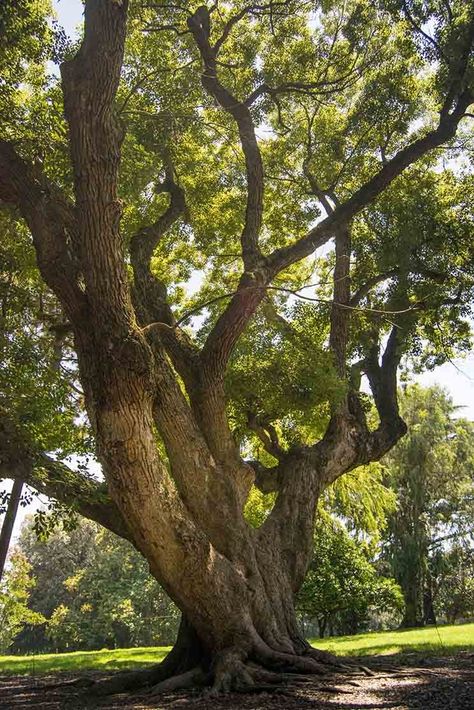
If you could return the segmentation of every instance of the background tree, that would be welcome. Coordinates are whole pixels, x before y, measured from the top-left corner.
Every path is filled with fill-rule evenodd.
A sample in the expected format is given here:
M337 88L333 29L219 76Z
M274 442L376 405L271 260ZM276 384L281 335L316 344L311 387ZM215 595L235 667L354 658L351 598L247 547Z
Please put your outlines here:
M414 626L436 622L434 603L440 564L439 555L444 556L442 543L472 535L472 503L474 488L474 430L471 422L454 418L455 408L449 396L441 389L436 387L427 389L414 385L405 390L401 399L403 416L408 425L408 435L385 457L387 483L397 491L397 508L389 517L388 533L385 545L385 554L390 563L392 572L402 588L405 600L404 626ZM453 564L458 555L447 553Z
M180 613L149 573L144 559L129 543L83 519L73 530L68 531L59 526L44 540L37 538L33 519L23 526L18 546L21 556L28 561L35 584L29 595L28 608L46 618L46 623L40 627L26 627L15 639L14 650L21 652L55 651L172 644L176 636Z
M474 614L474 554L472 548L469 544L464 544L456 542L447 550L437 550L432 561L434 583L436 587L436 594L434 600L436 612L446 619L448 623L454 623L459 620L473 618Z
M30 573L31 567L24 556L18 551L12 556L12 565L5 573L0 588L0 652L5 653L10 649L12 642L25 625L40 625L45 623L44 617L40 614L31 610L28 605L28 599L31 588L35 585Z
M357 633L367 629L370 613L384 612L387 616L392 615L395 620L400 617L404 605L401 591L394 581L378 574L376 569L370 562L367 554L347 532L341 523L333 519L327 514L319 514L315 529L315 545L309 569L297 598L297 609L309 619L317 619L319 634L322 638L328 631L332 635Z
M275 670L322 672L330 657L310 648L297 626L293 602L310 562L316 502L324 489L343 474L383 456L406 431L397 404L397 368L404 353L436 349L439 323L453 327L449 347L467 346L472 285L471 209L460 219L460 189L435 212L401 208L425 171L436 184L437 151L453 141L473 102L472 64L474 10L464 3L328 2L314 8L295 0L269 5L181 6L110 0L86 0L84 35L79 47L62 46L61 83L47 81L43 66L32 72L30 94L21 77L8 85L8 98L21 110L14 122L4 116L0 146L0 197L11 216L29 227L39 270L69 338L59 356L76 353L63 381L68 385L55 409L68 431L77 432L77 418L62 417L71 409L71 390L80 379L84 406L107 487L75 471L19 417L22 399L7 388L0 432L1 475L19 478L132 541L147 560L154 575L186 615L174 650L161 667L144 674L148 684L174 673L172 684L212 681L217 691L275 677ZM25 37L9 2L1 8L16 51L33 70L44 46L56 46L47 21L32 26L34 41ZM270 332L265 369L249 368L231 381L252 341L241 337L253 316L269 323L253 336L255 346ZM252 484L276 494L273 507L258 530L248 524L243 512ZM361 372L367 376L380 420L370 427L358 386ZM304 353L281 381L276 353L282 343ZM290 297L316 281L314 309L298 309ZM190 300L181 288L182 280L200 267L202 286ZM314 253L332 240L335 248L315 263ZM20 7L27 18L37 17L32 3L24 0ZM447 242L442 217L451 214L452 240ZM451 252L456 252L455 271L448 265ZM268 138L258 135L268 125Z

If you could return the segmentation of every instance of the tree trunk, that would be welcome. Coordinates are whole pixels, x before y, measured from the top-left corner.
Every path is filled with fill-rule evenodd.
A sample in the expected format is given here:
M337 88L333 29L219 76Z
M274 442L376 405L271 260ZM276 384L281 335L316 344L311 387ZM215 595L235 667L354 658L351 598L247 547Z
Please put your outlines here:
M423 625L421 613L421 602L418 581L414 575L402 588L405 602L405 609L403 618L400 626L403 628L407 628L418 627Z
M7 557L13 530L21 497L23 485L23 481L16 479L14 479L12 488L0 535L0 579L1 581L4 571Z
M436 625L437 623L436 615L434 607L433 592L433 583L430 571L427 569L425 577L425 586L423 594L423 621L425 625Z
M192 600L191 619L183 614L175 646L160 665L150 669L120 675L97 685L98 694L121 692L144 686L153 686L153 692L158 693L184 686L211 684L216 692L242 689L269 682L280 682L289 673L324 674L338 663L331 654L313 649L298 628L293 603L291 583L281 584L285 576L282 569L274 569L275 556L260 551L259 557L269 563L253 569L251 574L258 578L252 581L250 575L246 579L247 593L236 594L235 588L230 584L224 591L232 603L224 616L214 599L214 615L212 619L212 638L206 627L201 626L203 617L209 618L209 601L218 590L209 585L206 604L197 590ZM200 633L196 631L196 626L204 630ZM267 573L272 565L273 573Z
M143 545L152 572L184 613L176 645L162 665L146 674L133 674L117 681L122 684L135 683L157 684L156 692L169 688L169 674L177 677L184 683L212 682L214 689L223 691L277 679L277 673L326 673L329 664L336 665L336 659L332 655L314 650L306 640L298 626L294 606L294 593L303 579L311 550L312 532L312 515L309 523L300 527L301 540L297 550L284 545L284 536L288 531L271 517L256 531L246 524L229 536L225 546L226 556L208 544L203 546L200 532L182 529L179 542L189 545L190 553L184 565L169 556L169 545L159 544L144 510L140 504L141 520L150 532ZM308 489L305 479L313 473L307 465L294 470L292 485L300 485L308 498ZM307 502L314 512L318 488L314 488L312 501ZM163 562L164 551L170 564L169 572ZM291 520L291 511L286 509L287 519Z

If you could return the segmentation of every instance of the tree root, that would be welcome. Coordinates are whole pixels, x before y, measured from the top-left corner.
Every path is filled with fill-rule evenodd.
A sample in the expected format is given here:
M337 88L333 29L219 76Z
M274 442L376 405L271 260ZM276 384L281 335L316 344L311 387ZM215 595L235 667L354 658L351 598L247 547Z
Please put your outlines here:
M199 666L195 668L180 674L172 676L156 684L149 689L147 694L153 696L178 690L187 689L193 687L200 687L209 682L210 676L203 671Z
M308 647L305 651L305 655L313 659L322 664L339 668L344 666L337 656L329 652L312 647Z
M88 690L89 695L99 696L130 692L137 692L153 696L193 688L208 688L207 692L210 697L227 693L290 692L284 686L297 686L311 681L311 677L322 676L341 669L358 670L368 674L373 672L359 666L348 666L329 653L310 648L303 649L301 655L274 650L261 639L257 639L250 651L236 648L224 650L210 664L207 658L196 660L196 654L183 656L172 651L161 664L146 669L117 674L111 678L98 680ZM321 684L318 689L323 692L338 693L347 693L351 691L333 686Z

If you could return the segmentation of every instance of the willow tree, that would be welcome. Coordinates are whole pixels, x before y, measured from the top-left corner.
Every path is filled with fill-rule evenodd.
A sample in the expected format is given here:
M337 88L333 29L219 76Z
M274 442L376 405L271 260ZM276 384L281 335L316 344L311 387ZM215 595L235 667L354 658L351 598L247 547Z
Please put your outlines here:
M472 67L474 11L468 2L280 2L202 6L119 0L86 0L83 38L78 47L55 42L55 56L63 53L60 82L42 80L41 54L52 38L48 24L41 27L47 40L35 44L18 29L17 3L5 4L3 24L14 36L1 58L4 65L24 49L31 72L25 81L12 74L5 90L13 108L2 113L4 139L0 142L0 195L4 205L29 228L40 275L55 297L57 347L74 349L87 415L107 487L81 476L41 448L13 407L2 412L1 469L4 476L19 477L130 540L147 559L152 573L184 613L178 642L164 664L140 677L160 688L204 680L220 690L276 678L279 671L322 673L333 658L311 648L297 628L292 597L302 583L310 557L316 503L323 490L343 474L383 456L406 431L397 406L397 370L403 354L435 341L436 323L451 320L462 338L470 294L465 275L471 263L469 211L452 205L449 240L440 209L426 216L423 207L441 179L437 151L453 140L474 99ZM249 525L243 511L253 486L274 494L274 505L258 529ZM284 299L315 280L317 306L309 312ZM379 419L373 427L366 419L366 396L359 393L360 375L366 374ZM188 299L181 283L198 268L202 276L198 294ZM267 353L266 388L253 353ZM277 354L296 353L284 372ZM24 24L34 3L23 0Z

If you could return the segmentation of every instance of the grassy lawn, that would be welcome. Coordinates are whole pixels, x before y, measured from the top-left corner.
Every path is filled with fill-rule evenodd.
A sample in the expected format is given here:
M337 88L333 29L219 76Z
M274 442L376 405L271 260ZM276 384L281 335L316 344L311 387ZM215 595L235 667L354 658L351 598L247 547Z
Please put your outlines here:
M474 623L455 626L441 626L438 630L433 627L403 631L379 632L320 640L312 638L311 643L315 646L329 650L339 655L368 655L419 652L443 655L451 655L463 650L474 650ZM35 674L62 671L75 672L87 670L121 670L142 667L160 660L168 653L169 647L144 648L109 650L28 656L0 656L0 674Z
M61 671L74 672L86 670L126 670L145 666L162 660L170 649L170 647L150 647L141 648L92 651L88 652L81 651L68 653L19 656L0 656L0 674L30 674L45 673Z
M463 650L474 650L474 622L469 624L433 627L414 629L367 633L353 636L337 637L322 640L318 639L311 639L312 645L332 652L338 655L351 655L356 656L397 654L401 653L420 652L429 654L446 655L454 654Z

